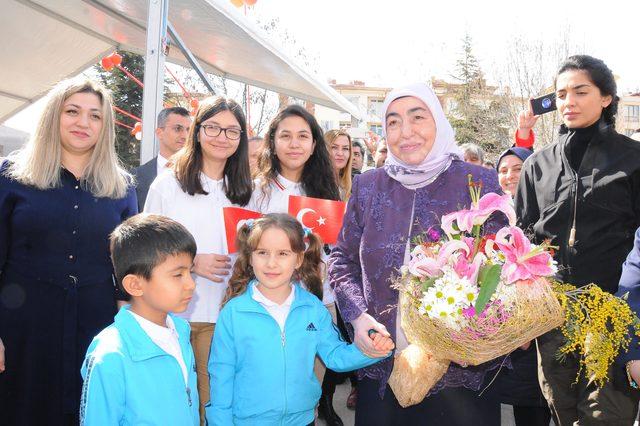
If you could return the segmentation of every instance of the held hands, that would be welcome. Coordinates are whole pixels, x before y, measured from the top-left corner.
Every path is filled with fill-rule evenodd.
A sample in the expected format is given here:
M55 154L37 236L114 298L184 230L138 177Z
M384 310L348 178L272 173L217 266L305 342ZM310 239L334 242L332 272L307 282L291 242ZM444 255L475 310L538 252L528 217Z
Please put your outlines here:
M518 118L518 137L521 139L528 139L530 134L531 129L532 129L538 120L538 116L534 115L531 107L531 103L529 102L528 110L520 112Z
M379 351L388 353L396 347L390 337L386 337L375 331L375 330L371 329L368 334L370 338L373 342L374 347Z
M391 349L386 349L388 343L384 340L379 340L385 338L393 345L391 341L390 336L385 326L378 322L370 315L364 312L352 322L354 329L354 342L359 349L367 356L372 358L385 357ZM375 335L371 338L368 330L373 330L380 336L376 342Z
M197 274L214 282L219 283L223 282L224 276L229 275L231 268L230 258L226 255L212 254L199 254L195 256L192 271Z

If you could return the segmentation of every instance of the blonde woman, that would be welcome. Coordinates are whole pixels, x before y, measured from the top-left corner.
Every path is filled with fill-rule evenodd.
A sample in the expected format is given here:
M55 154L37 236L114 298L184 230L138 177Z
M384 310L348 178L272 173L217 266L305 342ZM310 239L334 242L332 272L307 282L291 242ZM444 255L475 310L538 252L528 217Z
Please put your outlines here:
M345 201L349 198L351 190L352 178L353 146L351 137L345 130L330 130L324 134L324 138L331 157L334 170L340 191L341 199Z
M0 409L3 425L77 424L81 385L80 366L90 341L103 328L112 322L116 309L116 290L112 277L108 238L112 230L126 218L137 213L137 202L130 175L120 167L115 151L114 121L110 96L103 87L89 80L75 79L61 82L49 93L46 105L34 134L24 149L9 157L0 167Z

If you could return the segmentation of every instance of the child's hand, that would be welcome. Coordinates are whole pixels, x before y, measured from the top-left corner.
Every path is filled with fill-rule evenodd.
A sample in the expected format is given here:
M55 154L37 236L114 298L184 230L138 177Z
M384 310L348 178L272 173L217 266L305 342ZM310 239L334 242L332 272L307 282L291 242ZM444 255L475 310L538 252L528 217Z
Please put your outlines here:
M0 341L0 373L4 372L5 368L5 349L1 338Z
M372 341L373 345L377 351L381 352L388 353L393 350L395 346L391 338L375 332L369 334L370 338Z

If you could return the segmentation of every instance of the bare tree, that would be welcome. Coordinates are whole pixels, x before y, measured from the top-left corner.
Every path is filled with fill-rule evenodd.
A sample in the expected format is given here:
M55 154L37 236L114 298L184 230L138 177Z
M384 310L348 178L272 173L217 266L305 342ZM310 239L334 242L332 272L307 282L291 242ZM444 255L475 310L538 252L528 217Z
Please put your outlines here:
M567 28L551 41L527 39L520 35L506 36L506 59L499 71L498 83L501 88L501 103L511 118L513 128L517 127L518 113L528 108L529 99L553 92L554 77L558 66L563 59L582 50L570 37L571 29ZM557 129L562 120L555 112L540 116L534 128L536 135L536 146L540 147L550 144L555 140Z

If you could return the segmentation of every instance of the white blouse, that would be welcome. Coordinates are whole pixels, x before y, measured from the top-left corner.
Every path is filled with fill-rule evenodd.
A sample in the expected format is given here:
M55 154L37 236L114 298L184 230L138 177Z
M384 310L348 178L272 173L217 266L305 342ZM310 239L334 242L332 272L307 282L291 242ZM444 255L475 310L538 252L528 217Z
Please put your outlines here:
M192 196L182 190L172 170L166 170L157 177L150 187L144 208L144 212L164 215L176 220L188 229L196 241L198 254L219 254L228 255L222 209L234 205L226 196L223 190L223 180L214 180L201 173L202 188L209 194L196 194ZM223 276L223 283L217 283L198 275L194 274L196 285L194 295L186 311L177 315L191 322L197 322L216 323L221 304L230 275ZM235 254L230 256L233 262L237 258Z
M289 180L278 174L276 183L271 183L268 188L269 192L265 194L262 190L260 180L254 181L254 190L252 198L247 208L264 214L271 213L288 213L288 204L290 195L299 196L306 196L301 184ZM326 273L326 267L329 257L323 250L322 252L322 259L325 264L325 275L323 283L323 304L328 305L335 303L335 296L333 291L330 286L328 277Z

